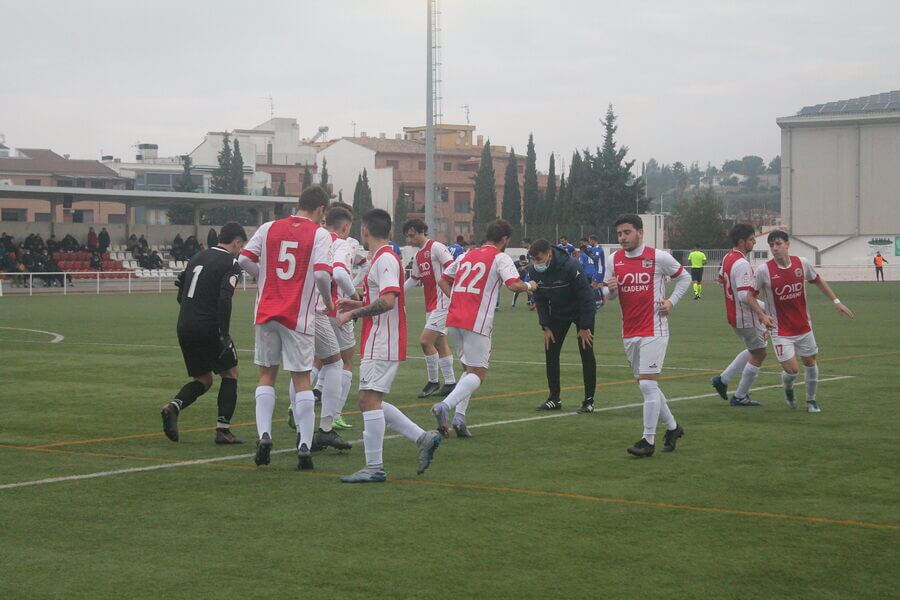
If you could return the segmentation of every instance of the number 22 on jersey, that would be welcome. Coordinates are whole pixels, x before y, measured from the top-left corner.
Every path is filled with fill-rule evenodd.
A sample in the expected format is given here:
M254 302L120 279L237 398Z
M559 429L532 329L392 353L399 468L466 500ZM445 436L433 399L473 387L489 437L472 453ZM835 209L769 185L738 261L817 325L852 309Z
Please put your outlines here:
M485 275L487 268L484 263L472 263L464 262L459 265L459 270L455 278L455 284L452 291L455 293L465 293L480 294L483 290L478 287Z

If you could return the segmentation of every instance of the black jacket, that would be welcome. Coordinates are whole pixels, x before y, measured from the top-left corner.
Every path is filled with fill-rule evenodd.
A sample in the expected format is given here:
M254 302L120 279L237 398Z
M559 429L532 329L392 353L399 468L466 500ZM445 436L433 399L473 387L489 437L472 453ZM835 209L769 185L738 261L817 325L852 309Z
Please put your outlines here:
M549 268L544 273L538 273L532 265L529 269L530 280L537 282L539 286L534 293L534 298L541 327L549 327L551 322L570 321L574 322L580 330L593 327L596 308L593 293L588 279L584 274L579 262L557 248L552 248L553 253Z

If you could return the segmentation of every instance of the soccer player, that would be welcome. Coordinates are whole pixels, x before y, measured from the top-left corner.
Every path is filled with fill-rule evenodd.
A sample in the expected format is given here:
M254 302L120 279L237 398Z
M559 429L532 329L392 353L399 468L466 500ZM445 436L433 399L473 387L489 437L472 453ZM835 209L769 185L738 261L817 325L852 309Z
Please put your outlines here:
M750 396L749 391L766 356L767 334L766 328L772 325L771 318L762 311L750 305L758 303L753 293L754 271L747 258L755 245L755 228L750 224L738 223L728 232L734 248L724 257L719 273L719 280L723 283L727 318L730 325L745 347L733 360L723 372L711 379L712 385L724 400L728 400L728 384L737 373L741 373L739 385L729 402L733 406L757 406L761 404Z
M421 282L424 291L426 322L419 340L425 357L427 377L427 382L417 398L423 398L433 395L445 397L452 391L456 383L452 354L446 336L446 321L450 300L437 286L444 270L454 261L445 244L427 238L428 227L421 219L412 219L403 224L403 231L410 245L419 248L412 262L411 277L404 283L405 293ZM439 382L439 374L443 374L444 382L443 388Z
M314 360L317 295L321 295L328 311L332 310L329 253L332 243L331 235L320 226L329 200L329 194L318 184L302 190L296 215L262 224L241 253L239 260L242 267L257 278L258 288L255 309L255 361L260 371L259 384L255 392L258 438L255 461L258 466L269 464L272 445L272 420L276 399L274 387L280 365L290 372L296 393L291 401L297 433L298 469L313 469L311 452L315 427L314 395L310 387L310 372Z
M675 451L677 440L683 436L684 430L672 414L657 380L663 366L669 338L668 318L674 307L687 290L691 278L671 255L663 251L643 245L643 223L638 215L627 214L620 217L615 223L618 240L622 248L613 254L606 284L608 298L613 299L618 296L623 318L622 333L625 352L644 399L643 410L643 437L626 451L636 457L648 457L654 454L657 423L661 417L666 429L663 452ZM667 278L675 279L676 285L670 296L665 298Z
M815 397L819 376L816 358L818 350L806 301L806 282L814 284L835 306L839 314L854 319L854 313L839 300L828 284L805 258L790 255L790 243L788 233L777 230L771 232L767 239L773 258L756 271L754 292L764 296L766 311L773 321L773 348L783 370L782 377L787 405L792 409L796 408L793 384L799 373L798 355L805 368L806 404L808 412L815 413L821 412Z
M359 394L358 399L364 423L363 440L366 459L366 466L354 474L341 477L341 481L347 483L372 483L386 481L383 463L383 444L386 425L418 446L418 474L423 473L430 465L441 440L437 432L426 432L412 421L397 408L383 399L389 393L400 363L406 359L406 319L404 301L404 271L400 258L391 248L387 240L391 230L391 216L383 209L372 209L362 216L362 236L364 242L373 254L364 281L364 298L361 302L346 298L338 300L339 311L336 322L340 326L352 319L363 318L360 346Z
M884 282L884 278L883 265L888 262L881 254L878 250L873 260L873 264L875 265L876 277L876 281L880 280L880 281Z
M538 239L529 247L529 253L533 258L528 277L538 284L534 299L537 309L539 323L543 331L548 386L550 393L548 399L536 408L540 411L560 410L560 353L566 337L573 324L576 328L583 372L584 398L578 413L592 413L596 386L596 362L593 345L594 321L596 308L590 282L586 274L580 269L577 261L558 248L552 248L548 240Z
M575 246L569 243L567 236L560 236L558 243L556 247L570 255L574 252Z
M688 256L688 260L691 265L691 275L693 283L694 300L700 300L702 295L702 288L703 268L708 260L706 255L700 250L699 245L694 245L694 249Z
M465 239L461 234L456 237L456 242L448 247L448 250L454 260L458 258L466 252L468 244Z
M604 299L602 291L603 283L606 278L606 264L605 253L597 235L591 235L589 238L589 250L595 262L595 273L592 279L592 286L594 289L594 297L597 309L601 308L604 303Z
M215 444L239 444L243 442L230 431L230 421L236 408L237 396L238 361L234 345L229 333L233 293L242 272L235 259L248 239L243 227L231 221L223 226L217 245L200 252L191 259L176 281L180 308L177 327L178 340L188 374L193 380L182 387L173 400L161 409L164 433L173 442L179 441L178 418L179 414L212 386L214 372L221 377L218 399L218 410Z
M495 306L502 284L514 292L528 292L538 288L535 282L523 283L511 257L504 252L512 233L512 226L506 220L498 220L488 226L485 244L468 252L445 269L439 284L442 290L451 300L447 318L448 334L465 371L454 389L444 400L433 405L432 412L436 418L439 432L445 437L449 436L449 414L451 409L455 410L452 426L459 438L472 437L466 425L466 411L471 396L480 386L486 377L489 363Z

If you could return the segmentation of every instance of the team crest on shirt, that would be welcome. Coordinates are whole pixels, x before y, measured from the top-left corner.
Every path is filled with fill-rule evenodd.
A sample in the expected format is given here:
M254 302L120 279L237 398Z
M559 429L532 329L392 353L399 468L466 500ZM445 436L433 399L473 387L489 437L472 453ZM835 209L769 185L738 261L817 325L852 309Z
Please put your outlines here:
M795 276L800 277L802 276L802 269L798 267L794 270Z
M232 275L229 280L231 287L235 288L238 280L238 276L236 275Z
M653 266L654 261L651 259L643 259L642 263L642 267L645 268L652 268Z

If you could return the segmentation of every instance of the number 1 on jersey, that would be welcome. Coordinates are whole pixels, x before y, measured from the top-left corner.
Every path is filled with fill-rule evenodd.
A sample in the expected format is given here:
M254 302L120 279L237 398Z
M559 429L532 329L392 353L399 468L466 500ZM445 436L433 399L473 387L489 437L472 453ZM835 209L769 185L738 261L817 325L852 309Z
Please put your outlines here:
M203 265L198 265L193 269L192 273L192 277L191 281L187 295L187 298L193 298L201 271L204 269Z

